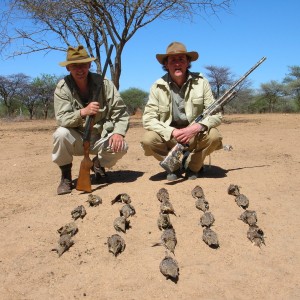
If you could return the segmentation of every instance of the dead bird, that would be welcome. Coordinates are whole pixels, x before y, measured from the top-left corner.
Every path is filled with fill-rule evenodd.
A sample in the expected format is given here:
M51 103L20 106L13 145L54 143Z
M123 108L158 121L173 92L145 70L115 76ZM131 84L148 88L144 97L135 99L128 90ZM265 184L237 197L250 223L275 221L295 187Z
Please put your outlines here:
M117 202L121 202L127 204L131 203L131 197L126 193L120 193L122 194L118 194L111 202L111 204L113 204Z
M235 201L238 206L244 208L242 209L247 209L249 205L249 199L243 194L238 194L240 195L236 196Z
M99 206L97 205L102 204L102 200L100 196L96 195L90 194L88 196L87 202L88 202L90 206L94 207L95 206Z
M127 204L123 206L120 210L120 216L124 216L127 220L127 218L136 214L135 208L130 204Z
M113 234L112 236L108 237L107 243L109 252L113 253L115 257L116 256L123 252L126 246L124 239L119 235L117 234Z
M191 191L192 196L195 198L205 198L203 190L200 186L196 185L198 186L193 187L195 188Z
M73 246L74 242L71 238L71 235L69 234L63 234L62 236L61 234L59 241L58 239L58 244L57 248L52 249L52 251L56 251L57 252L59 257L65 252L72 246Z
M217 235L211 228L204 228L203 231L202 240L209 246L213 248L217 248L219 247L219 243Z
M171 223L169 214L160 213L158 218L157 221L158 228L161 230L173 228L172 224Z
M156 195L158 200L161 202L164 200L169 200L169 194L166 188L161 188L157 193Z
M195 204L196 208L204 212L206 212L209 208L209 203L205 200L207 199L200 197L202 198L197 198L195 202Z
M179 274L179 269L177 261L170 256L166 254L166 255L162 261L161 262L159 267L160 269L160 271L168 280L169 278L177 282Z
M173 206L169 200L168 199L164 199L161 203L160 208L161 213L168 214L174 214L176 216Z
M176 233L175 235L175 230L172 228L164 230L161 236L161 242L153 244L152 246L164 246L170 251L174 254L174 252L177 242Z
M60 235L60 236L68 234L72 237L73 236L78 232L78 227L76 223L74 222L70 222L72 223L69 223L59 228L57 231Z
M77 220L79 218L83 219L85 217L86 213L86 211L83 205L81 205L77 207L73 210L72 209L71 215L74 220Z
M247 234L247 238L255 245L259 247L263 244L265 245L265 239L263 230L256 225L252 225L251 227L250 225Z
M240 194L239 187L239 186L232 184L230 184L228 188L228 194L231 195L238 196Z
M128 227L126 219L124 216L119 216L121 217L118 217L114 220L113 225L116 231L123 231L121 232L126 233L126 230Z
M205 212L200 218L200 225L203 227L209 227L214 223L215 219L212 213L210 212Z
M245 223L251 226L256 224L257 222L257 216L255 211L250 210L246 210L240 215L239 219L243 221Z

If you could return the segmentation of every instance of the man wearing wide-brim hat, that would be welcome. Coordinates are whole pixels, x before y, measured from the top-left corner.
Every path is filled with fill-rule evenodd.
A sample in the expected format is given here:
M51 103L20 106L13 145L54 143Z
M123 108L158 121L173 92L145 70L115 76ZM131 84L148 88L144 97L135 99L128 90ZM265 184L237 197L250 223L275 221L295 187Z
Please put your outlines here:
M126 154L128 147L124 139L126 133L128 129L129 116L125 105L112 81L104 78L101 89L102 77L98 74L89 71L92 62L95 58L89 56L85 48L81 44L77 47L67 47L67 60L59 64L66 68L69 74L57 84L54 94L54 106L56 119L59 126L53 135L53 143L52 160L61 168L61 179L57 191L59 195L71 193L72 189L72 179L71 172L73 156L80 156L84 154L83 141L83 135L85 123L88 116L93 117L93 127L91 131L90 146L90 153L95 155L92 168L95 173L96 182L106 177L105 168L110 168L120 159ZM101 90L101 94L95 92Z
M185 178L192 180L196 179L200 170L203 166L205 157L209 155L214 151L222 148L222 138L216 127L221 124L221 114L216 114L203 119L197 123L193 123L197 116L201 114L211 103L215 101L208 80L200 73L194 73L189 70L192 62L197 60L199 56L196 51L187 51L185 45L179 42L173 42L168 46L165 54L157 54L156 59L167 73L153 84L150 90L149 98L144 111L143 118L143 126L147 130L143 137L141 144L144 150L145 156L153 156L159 161L163 161L171 149L178 143L186 146L186 155L183 162L183 166L167 174L167 180L176 180L185 173Z

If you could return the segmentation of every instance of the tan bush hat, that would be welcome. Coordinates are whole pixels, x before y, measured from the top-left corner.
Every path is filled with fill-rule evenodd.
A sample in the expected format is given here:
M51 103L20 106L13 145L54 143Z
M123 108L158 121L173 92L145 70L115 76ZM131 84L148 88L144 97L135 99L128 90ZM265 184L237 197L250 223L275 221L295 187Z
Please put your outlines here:
M189 52L187 52L185 45L179 42L173 42L167 47L166 54L156 54L156 57L159 62L159 63L164 64L164 62L165 58L172 55L185 54L190 57L191 61L195 61L197 60L199 56L198 52L193 51Z
M59 63L60 66L66 66L70 64L79 63L84 63L93 61L97 58L91 57L90 57L85 49L82 45L77 46L79 47L75 47L69 46L67 50L67 54L66 61L62 62Z

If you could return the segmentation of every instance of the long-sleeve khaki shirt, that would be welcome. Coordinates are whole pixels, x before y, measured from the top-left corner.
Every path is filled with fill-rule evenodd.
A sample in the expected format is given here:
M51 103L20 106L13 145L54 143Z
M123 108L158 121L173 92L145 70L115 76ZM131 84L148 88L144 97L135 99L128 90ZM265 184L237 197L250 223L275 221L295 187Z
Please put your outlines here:
M94 130L104 137L109 133L116 133L125 136L128 129L129 117L126 106L112 81L105 78L103 82L102 91L97 99L90 99L92 101L98 101L100 105L99 112L95 115L94 122ZM65 78L58 83L54 93L54 107L56 119L59 126L66 127L77 128L82 131L85 122L85 118L81 117L80 113L80 109L86 105L82 101L72 80L68 80L68 85ZM101 75L94 73L89 73L89 79L90 89L94 95L101 82Z
M156 81L151 87L148 101L145 108L143 116L143 125L145 129L157 132L160 135L166 140L170 140L174 127L170 126L172 122L172 99L168 80L169 76L166 74ZM186 116L190 124L211 104L215 101L208 80L200 73L190 73L190 79L188 79L187 86L184 97L185 105L185 110ZM222 117L220 113L209 116L198 122L207 127L207 131L211 128L219 126L221 123Z

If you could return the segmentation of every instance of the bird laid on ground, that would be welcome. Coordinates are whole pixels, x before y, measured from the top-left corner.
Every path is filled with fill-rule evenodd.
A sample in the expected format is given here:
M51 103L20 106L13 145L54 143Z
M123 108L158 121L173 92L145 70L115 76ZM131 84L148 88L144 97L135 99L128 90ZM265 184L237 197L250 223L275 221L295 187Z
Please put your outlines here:
M161 236L161 242L153 244L152 246L162 246L162 245L166 247L170 252L174 253L175 248L177 243L177 239L176 237L175 230L172 228L164 230Z
M166 214L172 214L176 215L175 212L175 211L172 204L171 203L168 199L164 199L161 203L160 208L160 212Z
M177 261L170 256L166 254L166 255L162 261L161 262L159 268L160 268L160 272L168 279L171 279L177 282L179 274L179 269Z
M75 222L71 222L61 227L57 230L60 235L60 236L68 234L71 236L74 236L78 231L78 227L76 223Z
M200 197L202 198L197 198L195 202L195 204L196 208L204 212L206 212L209 208L209 203L205 200L207 199Z
M265 245L265 239L263 230L256 225L252 225L251 227L250 225L247 234L247 238L255 245L259 247L263 244Z
M251 226L256 224L257 222L257 216L255 211L250 210L246 210L240 215L239 219L243 221L245 223Z
M115 256L116 256L123 252L125 248L126 245L124 240L121 236L117 234L113 234L112 236L108 237L107 243L109 252L113 253L114 255Z
M58 239L58 244L57 248L52 249L52 251L56 251L57 252L59 257L71 247L74 243L75 242L71 239L71 235L69 234L63 234L62 236L61 234L59 241Z
M219 243L217 235L211 228L204 228L202 238L205 243L209 246L213 248L217 248L219 247Z
M96 195L90 194L88 196L87 202L88 202L90 206L94 207L95 206L99 206L97 205L102 204L102 200L100 196Z
M156 195L158 200L161 202L164 200L169 200L169 194L166 188L161 188L157 193Z
M157 223L159 230L169 229L173 227L171 223L171 222L169 214L161 213L160 212L158 219L157 218Z
M205 212L200 218L200 225L203 227L209 227L214 223L215 219L212 213L210 212Z
M239 186L232 184L230 184L228 188L228 194L231 195L238 196L240 194L239 187Z
M249 205L249 199L243 194L238 194L240 195L236 196L235 201L238 206L244 208L242 209L247 209Z
M127 204L131 203L131 197L126 193L120 193L122 194L118 194L111 202L111 204L113 204L117 202L121 202Z
M123 216L119 216L121 217L118 217L114 220L113 225L116 231L123 231L121 232L126 233L127 226L127 222L125 217Z
M77 220L79 218L83 219L85 217L86 213L86 211L83 205L81 205L72 210L71 215L74 220Z
M127 218L136 214L136 211L134 207L130 204L125 204L120 210L120 216L124 216L127 220Z
M191 193L194 198L205 198L203 190L200 186L196 185L198 186L195 186L191 192Z

